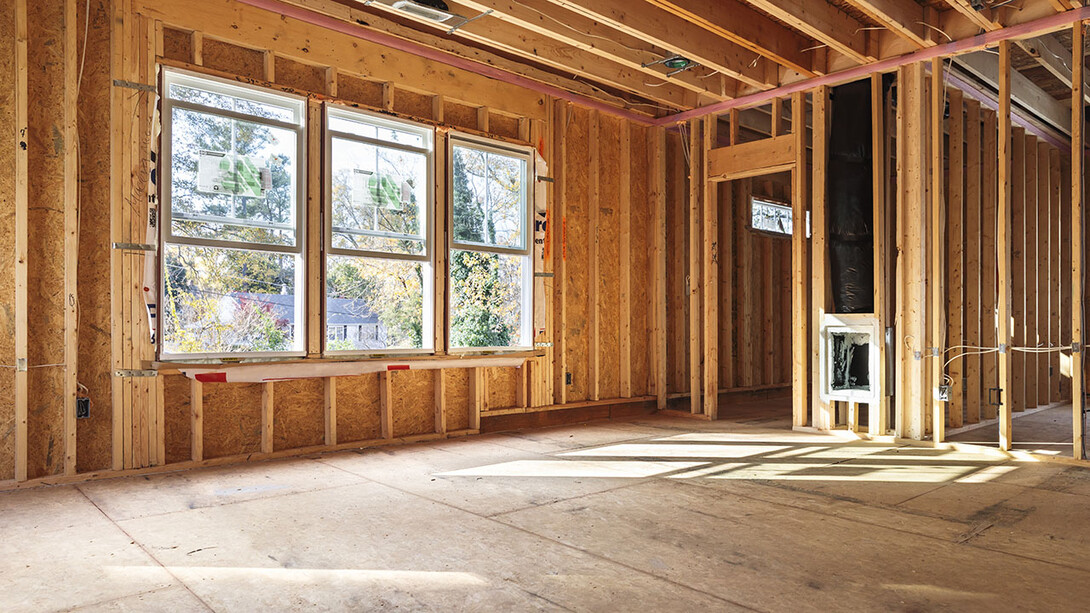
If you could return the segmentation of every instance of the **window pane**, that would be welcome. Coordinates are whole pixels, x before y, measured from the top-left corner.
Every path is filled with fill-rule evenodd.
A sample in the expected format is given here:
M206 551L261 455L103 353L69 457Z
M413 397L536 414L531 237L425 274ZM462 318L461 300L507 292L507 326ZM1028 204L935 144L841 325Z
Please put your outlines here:
M279 104L271 100L258 101L247 96L252 93L236 88L217 84L216 89L231 90L238 89L239 96L216 92L172 82L169 87L169 97L173 99L251 115L256 117L276 120L291 123L301 123L301 102L286 102ZM267 98L254 91L251 96L255 98Z
M524 266L528 265L528 258L524 256L456 250L452 250L450 260L450 341L452 347L502 347L527 345L529 341L522 337L524 318L529 315L523 312Z
M298 186L297 135L296 131L177 108L173 108L171 127L171 191L172 235L279 245L294 245Z
M428 266L421 262L359 257L330 256L327 260L326 278L327 282L326 311L327 340L326 349L330 351L371 351L393 349L423 349L425 310L424 299L425 275L430 274Z
M383 125L379 122L371 122L361 115L359 120L339 114L331 113L329 117L329 129L368 138L381 140L413 147L424 148L427 144L424 134L417 131L401 130Z
M454 146L452 163L453 223L453 235L456 242L520 249L525 248L526 190L525 180L527 163L524 158L500 154L464 146Z
M425 254L424 217L421 205L427 202L428 155L335 138L332 142L332 243L335 248L417 255Z
M787 235L791 235L793 227L792 209L787 206L760 200L753 198L752 203L751 225L753 229L763 231Z
M163 352L173 354L293 351L297 349L295 335L297 315L296 302L296 256L254 251L173 245L166 245L164 256L164 305L160 311L163 321Z

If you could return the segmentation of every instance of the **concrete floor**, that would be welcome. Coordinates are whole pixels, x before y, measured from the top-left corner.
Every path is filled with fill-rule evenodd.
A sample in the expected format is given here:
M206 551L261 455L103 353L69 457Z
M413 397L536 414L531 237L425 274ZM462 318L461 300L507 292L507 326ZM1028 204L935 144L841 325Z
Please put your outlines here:
M1072 405L1069 403L1058 406L1012 414L1012 449L1057 457L1072 458ZM950 441L977 444L998 447L998 423L992 423L969 429L946 438Z
M163 475L0 493L0 611L272 611L293 610L650 611L921 611L1084 610L1090 595L1090 471L1061 465L1011 463L980 454L845 441L837 437L791 432L781 413L724 406L735 421L706 422L660 417L516 433Z

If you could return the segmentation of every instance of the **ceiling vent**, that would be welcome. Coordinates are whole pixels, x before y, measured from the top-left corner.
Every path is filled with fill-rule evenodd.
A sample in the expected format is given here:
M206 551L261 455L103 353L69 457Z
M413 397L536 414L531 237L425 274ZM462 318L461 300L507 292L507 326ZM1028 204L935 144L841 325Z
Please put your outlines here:
M443 2L434 0L425 2L412 0L400 0L391 5L396 9L419 18L439 23L444 23L459 16L447 11L447 5Z

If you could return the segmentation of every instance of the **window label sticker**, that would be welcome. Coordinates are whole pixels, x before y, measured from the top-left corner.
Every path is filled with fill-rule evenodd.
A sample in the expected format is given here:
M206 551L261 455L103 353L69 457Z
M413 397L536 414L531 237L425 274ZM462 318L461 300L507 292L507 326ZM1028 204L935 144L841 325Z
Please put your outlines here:
M197 191L212 194L223 194L254 198L264 198L266 190L271 189L271 173L268 167L260 166L252 157L205 150L201 150L198 159L198 170Z

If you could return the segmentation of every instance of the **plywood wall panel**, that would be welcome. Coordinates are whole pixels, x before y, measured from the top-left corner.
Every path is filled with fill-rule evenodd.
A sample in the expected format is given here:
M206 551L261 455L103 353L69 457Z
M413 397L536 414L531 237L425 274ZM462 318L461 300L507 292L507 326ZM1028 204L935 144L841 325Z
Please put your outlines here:
M337 76L337 98L373 107L381 108L383 100L383 87L382 83L361 78L340 72Z
M163 382L164 388L165 448L167 464L191 460L191 380L181 375L166 375Z
M433 118L434 113L433 108L433 97L410 90L395 88L394 99L394 110L399 113L422 118Z
M209 459L240 454L261 452L261 420L263 383L205 383L203 387L203 426L204 458Z
M444 369L443 374L445 390L446 404L444 411L448 431L456 431L469 428L470 422L470 413L472 409L472 402L470 397L469 378L471 371L467 369Z
M392 371L388 374L390 378L392 411L393 415L393 437L401 437L435 432L434 405L434 374L429 370L408 370L406 371Z
M519 118L498 113L491 113L489 119L489 133L498 136L511 139L520 139L519 128Z
M373 373L349 377L338 377L336 386L337 400L337 425L338 441L342 443L376 439L381 437L378 375Z
M517 406L516 388L518 383L518 376L517 369L512 367L485 368L485 373L487 396L486 405L489 410L494 409L511 408Z
M667 376L669 393L686 393L689 388L688 366L689 362L688 270L689 264L688 252L689 232L687 195L688 191L687 156L682 136L668 132L666 151L667 163L666 182L666 229L667 271L666 278L667 300Z
M322 93L326 91L326 72L325 68L292 60L288 58L277 56L274 61L274 81L279 85L283 85L303 91Z
M620 256L629 259L632 267L630 309L632 392L635 397L650 394L653 317L654 274L653 269L653 223L655 203L650 200L650 160L647 146L648 138L648 128L632 126L630 139L632 219L631 224L631 252Z
M206 37L203 43L203 66L225 72L258 80L264 80L265 76L264 61L264 55L261 51L232 44L218 40L210 39Z
M193 59L192 32L166 27L163 30L163 57L173 60L182 62L191 63Z
M592 242L596 231L597 241L597 259L599 274L597 279L598 337L598 382L599 398L616 398L620 396L620 350L619 335L620 275L631 274L631 261L621 261L619 249L620 221L618 215L620 208L620 180L630 180L630 168L620 169L620 133L622 121L602 115L599 120L598 149L599 169L597 187L590 184L589 189L597 192L598 210L597 228L590 228Z
M477 108L467 105L447 100L443 104L444 119L444 123L455 126L474 130L478 129L478 115Z
M275 451L323 444L324 438L324 399L325 387L323 379L301 379L297 380L279 381L273 384L273 448Z
M568 336L566 345L568 370L572 375L572 384L568 386L568 401L573 402L589 399L589 373L591 318L589 299L590 277L589 247L591 235L589 224L589 173L572 171L565 174L564 184L566 204L564 249L566 253L566 286L565 295ZM568 169L586 169L590 166L589 128L591 111L570 106L566 142Z

